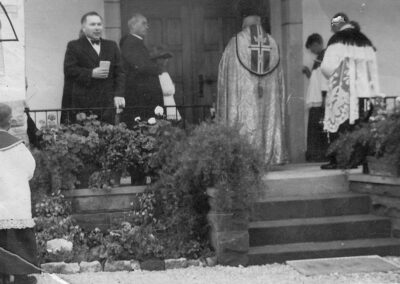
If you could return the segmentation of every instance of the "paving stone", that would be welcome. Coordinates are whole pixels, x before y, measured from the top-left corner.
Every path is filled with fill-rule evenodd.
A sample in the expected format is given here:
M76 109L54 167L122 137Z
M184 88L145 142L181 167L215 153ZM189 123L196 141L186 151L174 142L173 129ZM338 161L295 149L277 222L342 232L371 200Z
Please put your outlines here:
M59 239L54 239L46 242L46 250L50 253L55 253L63 251L66 252L71 252L73 248L73 243L64 239Z
M177 269L184 268L188 267L188 262L186 258L180 258L178 259L169 259L165 260L165 269Z
M206 259L206 263L208 267L212 267L217 265L217 257L209 257L207 258Z
M80 269L78 263L72 263L59 262L55 263L46 263L41 265L41 268L47 272L49 273L64 274L74 274L79 273Z
M196 267L203 266L203 264L201 260L199 259L194 259L196 260L190 259L192 260L187 260L188 267Z
M81 273L94 272L98 272L102 271L102 267L99 261L94 261L92 262L81 262L79 266L80 266L80 271Z
M147 260L140 263L140 266L142 270L154 271L158 271L165 270L165 263L163 260L155 259L149 259L151 260Z
M139 261L133 260L130 261L131 265L131 270L136 271L140 271L141 269L141 267Z
M107 260L105 263L104 267L104 271L108 272L125 271L130 271L132 270L131 261L117 261Z

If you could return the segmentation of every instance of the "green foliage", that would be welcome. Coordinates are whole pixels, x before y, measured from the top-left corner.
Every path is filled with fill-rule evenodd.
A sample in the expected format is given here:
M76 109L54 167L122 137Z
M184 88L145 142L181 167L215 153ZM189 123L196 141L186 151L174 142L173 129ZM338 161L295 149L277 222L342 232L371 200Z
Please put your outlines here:
M396 163L400 166L400 111L388 111L386 105L383 100L378 100L374 105L374 111L368 122L356 126L355 130L341 135L329 148L328 154L336 154L337 159L339 166L346 168L354 165L358 165L365 161L367 156L374 156L378 158L383 157L387 160Z
M154 171L149 164L152 157L157 150L155 137L159 129L169 123L163 120L158 120L154 126L144 122L138 122L132 130L127 128L125 124L113 125L102 123L96 120L96 116L87 116L80 113L78 122L74 124L57 126L56 124L50 124L42 128L38 133L42 138L40 149L34 151L37 167L34 178L31 183L33 191L54 192L73 189L84 179L90 180L89 186L93 188L107 188L111 186L116 173L125 177L133 169L145 175L154 175Z
M239 134L239 126L230 127L220 124L212 124L204 123L188 133L182 130L169 126L162 128L157 135L157 146L158 150L152 159L150 165L157 170L158 180L152 187L140 200L140 207L135 212L139 224L150 224L156 228L157 236L167 249L165 253L171 257L196 257L209 253L210 249L207 215L210 209L208 201L207 187L213 187L217 189L216 208L224 212L247 211L253 199L256 195L260 187L263 164L258 151L248 142L247 138Z
M225 212L247 212L260 187L263 168L262 154L249 143L246 137L240 135L238 126L229 127L221 124L211 124L205 123L188 132L173 126L167 122L159 121L154 127L144 123L138 123L131 132L123 126L96 125L93 137L98 141L97 147L107 150L112 159L100 158L102 154L98 153L101 168L119 167L125 158L118 154L130 147L132 155L123 167L125 171L129 166L138 168L157 181L144 193L139 197L139 201L132 213L132 223L125 222L118 226L105 232L96 229L90 232L83 232L70 217L70 205L62 196L56 195L49 197L36 206L38 239L42 259L50 260L61 256L51 256L44 250L46 241L58 237L74 241L74 252L68 256L63 256L70 260L81 258L89 260L119 259L174 258L182 257L197 258L211 254L207 216L210 210L207 187L214 187L217 193L214 199L213 209ZM74 130L86 137L79 125ZM83 147L77 146L76 153L83 153ZM82 156L81 162L91 162Z
M367 123L356 126L357 127L353 131L342 134L331 144L328 150L328 155L335 154L337 162L340 168L350 168L355 165L359 165L365 162L366 155L373 155L372 145L371 126Z
M155 257L160 258L164 257L163 253L164 249L159 240L156 238L154 228L151 226L133 226L127 222L121 224L120 228L109 231L109 234L105 237L108 256L113 259L133 259L142 260Z
M65 199L66 198L59 192L46 197L40 202L37 203L34 208L34 219L36 224L35 229L38 251L38 257L40 262L64 261L69 262L74 261L81 247L80 244L84 235L80 227L75 222L71 216L71 203ZM64 252L60 254L53 254L45 249L47 241L58 238L62 238L72 242L76 249L72 252Z

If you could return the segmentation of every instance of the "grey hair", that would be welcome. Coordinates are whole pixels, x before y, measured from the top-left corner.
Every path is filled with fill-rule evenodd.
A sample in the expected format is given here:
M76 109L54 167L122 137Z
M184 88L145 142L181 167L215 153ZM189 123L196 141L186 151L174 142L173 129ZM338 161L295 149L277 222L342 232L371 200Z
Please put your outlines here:
M130 31L132 31L134 26L140 21L138 20L145 18L145 16L144 15L139 13L135 13L130 19L128 22L128 27Z

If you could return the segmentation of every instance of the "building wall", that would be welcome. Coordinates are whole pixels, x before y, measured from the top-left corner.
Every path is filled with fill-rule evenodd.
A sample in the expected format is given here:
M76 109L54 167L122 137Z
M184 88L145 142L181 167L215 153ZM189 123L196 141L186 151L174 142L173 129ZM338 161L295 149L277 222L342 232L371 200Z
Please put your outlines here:
M25 0L25 22L26 44L26 74L28 83L27 98L28 105L33 109L54 108L59 108L61 104L63 85L63 63L67 42L78 37L80 26L80 18L85 12L92 11L97 11L99 14L104 15L104 0Z
M107 39L110 39L116 41L118 44L121 37L121 17L120 0L104 0L105 26L105 35Z
M302 2L298 0L280 0L281 20L281 40L282 44L281 53L282 64L285 77L285 82L287 99L287 145L289 150L290 162L295 163L303 162L305 159L305 152L306 148L305 141L305 132L304 109L303 105L304 97L304 82L302 72L301 64L303 60L303 56L302 43L303 39L302 35L303 27ZM279 5L278 0L271 4Z
M400 0L333 0L303 0L303 36L304 40L312 33L316 32L320 33L327 43L331 35L330 28L330 20L333 15L338 12L345 12L351 19L360 23L361 29L372 41L377 48L380 80L382 92L388 95L400 95L400 54L399 50L400 42L399 32L400 22ZM304 47L304 54L306 59L308 54Z

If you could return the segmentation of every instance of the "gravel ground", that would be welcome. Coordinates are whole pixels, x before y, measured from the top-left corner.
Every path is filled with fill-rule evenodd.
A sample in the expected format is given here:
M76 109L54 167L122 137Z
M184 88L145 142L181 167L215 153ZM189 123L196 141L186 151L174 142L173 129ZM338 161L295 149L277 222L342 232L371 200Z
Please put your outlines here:
M347 284L368 284L391 283L400 283L400 271L396 271L384 273L335 274L306 277L287 265L274 264L270 265L258 266L253 266L245 268L237 268L217 266L211 268L195 267L157 272L138 271L134 272L96 273L90 273L70 275L58 275L68 283L73 284L112 284L116 283L121 284L140 284L144 283L159 284L242 284L246 283L257 284L277 284L281 283L312 284L328 284L332 283ZM50 284L57 283L47 276L38 276L38 284ZM389 258L390 260L400 264L400 258Z

